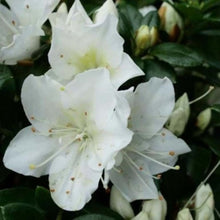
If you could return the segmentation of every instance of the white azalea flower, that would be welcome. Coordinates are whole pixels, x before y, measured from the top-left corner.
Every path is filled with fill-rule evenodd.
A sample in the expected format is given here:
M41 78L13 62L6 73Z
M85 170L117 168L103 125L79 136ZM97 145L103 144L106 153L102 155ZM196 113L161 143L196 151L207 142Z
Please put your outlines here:
M114 2L112 1L114 0L106 0L104 4L95 12L94 21L94 23L99 23L104 21L109 14L114 15L112 16L118 17L118 12Z
M97 69L88 71L79 75L71 82L64 87L46 75L38 77L31 75L26 79L23 85L21 97L25 112L32 125L27 127L20 131L12 141L6 151L4 158L4 163L6 167L19 173L26 175L38 176L49 174L49 183L52 197L57 204L63 209L68 210L80 210L90 199L92 194L97 187L102 174L102 170L109 164L114 164L114 155L129 143L133 134L127 127L127 119L129 111L129 107L127 103L123 102L122 97L119 99L110 81L108 71L104 69ZM124 115L118 114L124 111Z
M0 38L0 63L4 63L9 65L13 65L17 63L17 61L28 58L30 58L32 53L39 48L40 44L40 35L45 35L41 28L42 24L46 21L49 15L58 4L59 0L51 0L47 1L43 0L23 0L19 1L11 0L6 0L11 10L1 4L0 5L0 29L2 30Z
M79 73L91 69L102 67L107 68L110 72L112 83L117 88L129 79L144 74L140 68L133 62L129 55L123 52L123 45L124 41L118 33L117 28L118 19L114 16L108 15L102 23L95 24L91 21L79 1L77 0L73 5L68 15L61 16L60 13L54 13L50 19L53 29L51 48L49 54L49 61L55 75L52 77L64 84L68 83L71 80Z
M157 78L151 78L150 82L140 84L133 94L131 90L127 92L123 92L130 104L131 110L129 123L129 127L134 133L133 139L129 145L118 153L116 157L116 163L113 169L109 173L109 178L129 202L139 199L158 199L158 192L153 180L155 174L159 174L170 169L178 170L179 166L174 166L177 160L177 155L189 152L189 148L183 140L176 137L169 130L162 128L168 119L174 107L174 91L172 83L168 78L161 79Z

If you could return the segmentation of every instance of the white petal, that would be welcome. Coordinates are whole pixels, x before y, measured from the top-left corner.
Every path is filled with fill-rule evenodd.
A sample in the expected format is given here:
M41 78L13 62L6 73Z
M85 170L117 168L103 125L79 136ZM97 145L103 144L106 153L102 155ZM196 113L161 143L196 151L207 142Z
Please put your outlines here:
M113 168L110 172L110 179L113 183L127 200L131 202L135 200L142 199L140 200L147 199L156 199L158 198L158 194L157 189L153 181L152 177L149 176L145 173L150 173L148 169L148 167L143 167L142 166L143 170L141 170L135 167L130 163L128 159L124 158L123 162L117 167ZM132 157L133 155L129 153L129 156L133 159L135 159L135 163L141 167L142 165L141 161L139 161ZM116 168L117 170L114 169Z
M15 13L19 20L21 25L23 26L32 25L37 25L39 28L46 21L49 15L54 9L58 3L60 1L58 0L46 0L48 1L42 0L22 0L18 1L10 0L6 0L9 5L12 11Z
M5 30L1 32L0 39L0 48L4 46L6 46L10 44L13 40L13 35L17 33L18 33L18 24L19 24L17 19L15 15L6 7L5 6L0 4L0 30Z
M116 78L118 82L120 77L123 77L123 81L128 79L129 77L120 76L116 77L118 71L119 70L115 71L118 67L122 61L123 51L123 40L120 36L117 31L117 19L109 15L103 24L96 25L84 27L77 31L74 29L64 29L56 26L53 28L53 32L51 49L49 53L49 61L55 73L58 75L58 78L63 78L63 81L66 80L66 83L74 78L75 75L84 71L101 67L105 67L109 69L111 73L112 78L117 77ZM61 74L62 72L62 76L59 76Z
M118 12L114 2L111 0L106 0L104 4L95 12L94 22L96 23L100 23L104 21L109 14L114 15L112 16L118 17Z
M13 36L13 40L9 45L2 48L1 47L0 56L0 63L2 63L2 62L6 64L13 65L17 63L17 61L25 59L31 58L31 54L35 51L40 47L40 35L44 34L43 33L42 30L36 27L29 26L24 28L19 28L19 33Z
M53 173L49 174L49 180L51 195L56 204L65 210L72 211L80 210L91 198L91 194L97 189L99 180L102 174L102 171L95 171L88 167L86 156L87 152L81 152L76 148L74 149L68 154L63 154L64 160L67 160L66 167L58 173ZM56 166L60 166L60 158L56 158L51 166L51 167Z
M11 142L7 149L3 160L6 167L18 173L25 175L29 175L37 177L48 174L51 163L49 162L44 165L40 167L35 169L31 169L31 166L36 165L41 163L51 156L54 153L58 150L59 146L58 140L56 138L46 137L41 135L37 132L33 132L31 126L29 126L20 131Z
M34 126L36 128L42 132L48 132L48 130L54 127L61 125L65 125L69 122L64 114L60 98L62 91L62 86L47 76L40 76L36 77L30 74L25 80L23 84L21 95L22 102L26 115L29 120Z
M131 106L131 113L130 126L131 130L138 134L144 138L150 138L160 130L169 117L173 109L175 103L174 96L174 89L171 81L167 78L161 79L154 77L149 80L149 82L140 84L137 88L134 94L133 106Z
M111 119L115 108L117 104L116 92L111 83L109 78L109 74L107 70L103 68L99 68L101 69L90 70L80 74L72 81L67 85L62 97L65 108L71 108L80 112L85 113L85 117L89 118L99 129L104 129Z
M67 6L65 2L63 2L63 4L62 2L57 10L58 13L63 13L67 15L68 14L68 10Z
M158 10L157 9L155 6L151 5L147 6L146 6L139 9L139 12L143 15L141 16L146 16L149 12L154 11Z
M190 152L190 148L188 146L182 139L178 138L174 135L168 130L163 128L160 132L149 140L147 142L150 146L148 150L151 150L155 152L159 152L163 153L164 151L164 154L160 155L155 154L149 155L153 158L159 161L169 165L172 166L176 163L177 159L177 156L186 153ZM154 162L148 161L149 167L150 170L152 174L156 174L164 172L168 170L169 168L164 167Z
M83 7L80 1L79 0L75 0L74 4L72 6L69 11L68 17L67 18L66 23L69 23L74 22L75 15L80 15L82 17L81 21L82 21L81 25L86 24L92 24L92 22L87 13Z
M124 53L123 52L122 60L120 64L117 68L112 71L112 81L113 83L116 87L117 88L119 87L128 80L135 77L139 76L144 75L143 71L139 68L129 56L128 54Z
M104 128L96 133L96 134L93 138L94 140L93 145L94 143L93 149L95 149L95 152L94 157L89 158L89 164L91 168L96 169L104 168L108 165L111 160L112 162L112 166L113 166L115 162L114 157L116 153L129 144L132 138L133 133L128 129L126 125L121 122L121 118L119 117L115 114L113 114L109 121L105 123L105 128Z

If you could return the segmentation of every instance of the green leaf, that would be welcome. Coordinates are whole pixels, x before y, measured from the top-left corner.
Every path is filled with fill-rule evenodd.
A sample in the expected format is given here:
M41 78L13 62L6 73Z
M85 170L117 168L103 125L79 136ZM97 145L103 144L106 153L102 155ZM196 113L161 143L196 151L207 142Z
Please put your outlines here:
M160 19L157 12L156 11L152 11L150 12L146 15L143 17L142 21L142 25L148 25L150 27L159 27L160 25Z
M220 104L218 104L214 105L211 109L212 111L212 115L210 124L213 126L220 126Z
M38 185L35 191L35 197L37 205L43 210L45 211L50 218L51 219L55 219L55 217L57 214L59 209L53 201L50 194L49 190L43 187L39 186Z
M176 81L176 74L173 68L173 67L166 63L161 61L153 60L145 60L144 63L144 71L146 75L146 79L148 80L152 77L156 77L161 78L168 77L174 84Z
M0 65L0 90L4 84L9 80L13 79L13 77L9 68L5 65Z
M190 153L188 157L187 166L187 172L190 177L197 183L201 182L203 180L208 169L211 161L211 151L208 149L198 146L191 146L192 151Z
M138 10L134 7L132 5L126 4L125 5L121 5L119 8L119 17L121 17L124 23L122 28L125 29L131 28L132 33L134 34L139 28L141 26L142 16Z
M159 59L168 63L175 66L186 67L192 67L201 65L203 61L202 57L195 51L192 49L186 46L175 43L163 43L152 48L150 52L150 54L158 58Z
M19 203L12 203L4 206L0 206L0 219L5 220L42 220L46 220L41 212L41 211L34 207L27 204Z
M88 214L86 215L80 216L76 218L73 219L77 220L114 220L114 218L103 215L97 214Z
M12 203L26 203L30 205L35 205L34 192L34 190L27 188L26 188L20 187L22 188L18 188L6 189L0 190L0 206L3 206Z
M220 113L220 104L217 104L213 106L212 105L211 109L219 113Z
M213 152L214 153L219 157L220 157L220 140L215 137L211 136L206 136L208 137L204 137L203 140L210 148Z

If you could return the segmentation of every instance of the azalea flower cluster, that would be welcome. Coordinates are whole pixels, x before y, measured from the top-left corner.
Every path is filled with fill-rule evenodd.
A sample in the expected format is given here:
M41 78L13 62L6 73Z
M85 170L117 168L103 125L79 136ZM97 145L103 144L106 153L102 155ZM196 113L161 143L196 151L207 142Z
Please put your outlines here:
M172 112L175 104L174 88L171 81L167 78L151 78L150 81L124 91L117 90L126 80L145 74L123 50L123 40L117 30L118 21L116 8L112 0L107 0L102 7L97 10L94 19L90 19L79 0L76 0L68 13L65 5L61 5L58 11L50 15L49 19L52 27L52 36L51 47L48 55L51 69L42 76L29 75L23 83L21 98L24 110L31 125L21 130L11 142L4 155L4 164L8 168L22 174L38 177L49 174L49 184L51 195L57 205L66 210L79 210L90 200L93 192L97 189L100 179L106 189L110 180L128 202L140 199L158 199L159 195L154 179L160 178L160 174L170 169L178 170L180 166L176 165L178 155L191 151L186 143L164 127ZM56 5L57 1L52 0L34 9L40 12L31 20L27 19L28 14L23 14L24 6L8 0L11 10L0 7L8 13L14 13L20 19L15 21L16 25L18 20L23 26L17 26L1 17L1 25L5 25L10 32L12 43L8 41L1 45L1 62L12 64L22 58L26 58L29 54L18 55L7 60L5 53L13 46L18 46L16 39L22 36L23 32L31 26L27 21L37 23L39 28ZM35 5L35 0L29 2ZM19 17L20 11L24 17ZM33 50L26 45L29 51ZM30 3L28 9L32 8ZM39 40L35 35L34 39Z

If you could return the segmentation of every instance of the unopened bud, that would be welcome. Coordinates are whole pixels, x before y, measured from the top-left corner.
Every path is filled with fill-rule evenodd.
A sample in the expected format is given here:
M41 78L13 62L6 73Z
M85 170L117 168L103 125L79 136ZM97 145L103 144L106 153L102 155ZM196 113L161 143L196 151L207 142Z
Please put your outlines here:
M176 136L180 136L184 131L186 125L188 121L190 113L190 107L188 97L189 96L185 93L176 101L174 109L169 119L166 124L166 128L176 135Z
M205 130L209 123L211 119L211 110L212 109L208 108L206 109L201 112L200 113L197 118L196 126L201 130L203 130L201 131Z
M195 200L196 220L202 220L207 219L212 220L216 219L214 217L213 209L214 211L214 199L212 190L209 184L204 185L204 183L198 190L196 194Z
M116 7L113 1L111 0L106 0L104 4L97 10L96 11L94 15L94 23L101 23L105 20L108 15L112 15L116 17L118 17L118 12Z
M182 209L182 210L178 212L177 219L175 220L193 220L192 216L188 208L186 208Z
M122 195L118 189L114 186L113 185L111 189L110 200L110 208L114 211L121 215L124 219L130 219L134 217L134 213L132 208L130 204Z
M57 12L59 13L68 14L68 11L67 6L64 2L58 7Z
M167 206L166 201L160 193L159 194L159 199L156 199L145 201L143 203L142 211L136 216L131 220L146 220L144 219L154 220L158 219L163 220L165 219L167 211Z
M171 41L176 41L180 40L181 37L183 32L183 21L182 19L175 9L168 3L164 2L158 11L158 13L161 19L161 27L169 36Z
M138 55L145 50L154 45L155 45L158 39L158 32L157 28L154 27L150 28L146 25L142 25L138 30L135 38L136 48L135 54Z
M156 9L157 8L151 5L150 6L146 6L139 9L139 12L143 15L141 16L146 16L149 12L158 10Z

